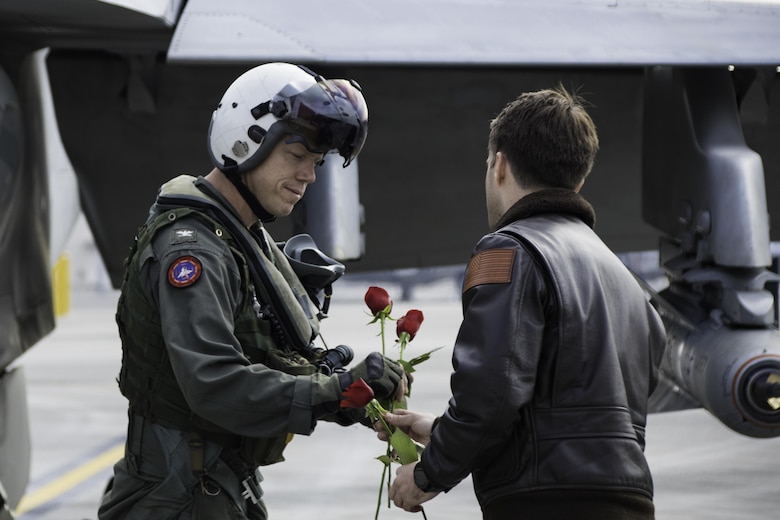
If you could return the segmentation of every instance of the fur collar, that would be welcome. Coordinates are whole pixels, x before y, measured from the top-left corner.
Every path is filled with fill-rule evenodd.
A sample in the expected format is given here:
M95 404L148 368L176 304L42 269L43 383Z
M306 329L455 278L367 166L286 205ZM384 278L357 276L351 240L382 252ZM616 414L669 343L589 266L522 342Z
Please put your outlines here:
M552 188L534 192L518 200L500 219L495 228L497 230L517 220L527 218L542 213L564 213L573 215L579 218L591 228L595 228L595 213L591 205L578 193L570 189L558 188Z

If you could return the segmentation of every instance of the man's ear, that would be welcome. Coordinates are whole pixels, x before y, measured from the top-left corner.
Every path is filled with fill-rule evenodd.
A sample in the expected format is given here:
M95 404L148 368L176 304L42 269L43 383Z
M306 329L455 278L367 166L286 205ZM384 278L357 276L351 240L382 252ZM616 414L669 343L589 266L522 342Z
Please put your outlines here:
M496 153L496 164L494 170L494 174L496 177L496 181L499 186L504 184L512 174L510 168L509 164L506 157L501 151Z

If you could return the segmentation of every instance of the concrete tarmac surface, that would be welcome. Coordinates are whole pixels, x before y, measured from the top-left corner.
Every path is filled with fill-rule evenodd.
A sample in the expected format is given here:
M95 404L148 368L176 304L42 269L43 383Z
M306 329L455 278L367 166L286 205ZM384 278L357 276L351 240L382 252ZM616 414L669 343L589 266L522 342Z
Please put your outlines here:
M16 512L18 520L96 520L101 493L112 472L111 467L122 454L126 423L126 403L115 384L122 354L114 320L117 291L81 291L73 294L70 313L59 318L56 330L16 361L26 370L32 438L31 482ZM657 520L743 520L780 518L780 484L777 471L780 439L754 439L735 434L702 409L651 415L648 426L647 453L655 479ZM363 426L341 427L321 422L311 437L297 436L286 450L286 462L263 469L265 498L272 520L315 519L364 520L374 518L382 466L375 458L384 453L385 445ZM451 353L461 316L457 288L449 281L417 287L410 302L396 301L392 314L396 319L412 308L423 310L425 319L405 358L410 358L437 347L444 347L417 368L409 408L440 414L448 402ZM378 325L372 325L362 298L369 283L337 283L329 318L323 322L322 331L328 346L351 345L359 360L373 350L382 351ZM453 490L424 505L428 520L477 519L481 516L469 478ZM423 518L383 504L379 519ZM395 358L395 327L392 323L386 335L388 355ZM394 299L401 291L385 285Z

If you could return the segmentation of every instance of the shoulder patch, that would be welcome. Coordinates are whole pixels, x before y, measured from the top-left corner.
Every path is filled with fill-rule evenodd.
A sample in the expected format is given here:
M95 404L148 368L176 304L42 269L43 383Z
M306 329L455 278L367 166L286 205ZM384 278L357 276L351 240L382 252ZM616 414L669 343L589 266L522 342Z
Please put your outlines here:
M171 244L175 244L187 242L197 242L197 233L195 229L191 228L177 228L173 230L173 235L171 239Z
M202 265L200 261L193 256L182 256L172 263L168 272L168 280L171 285L175 287L186 287L195 283L199 278L202 272Z
M464 282L463 293L478 285L500 283L511 283L513 266L516 250L512 248L510 249L494 249L483 251L473 256L469 263L466 273Z

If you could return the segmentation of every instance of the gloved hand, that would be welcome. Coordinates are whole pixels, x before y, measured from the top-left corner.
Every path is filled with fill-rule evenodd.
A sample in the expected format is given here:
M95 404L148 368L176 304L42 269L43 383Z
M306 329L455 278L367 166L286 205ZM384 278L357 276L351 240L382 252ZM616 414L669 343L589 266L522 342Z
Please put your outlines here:
M398 398L399 387L404 381L404 370L400 364L383 356L377 352L372 352L363 360L347 371L339 374L339 381L342 391L348 387L355 381L362 378L371 388L374 392L376 400L393 399Z

